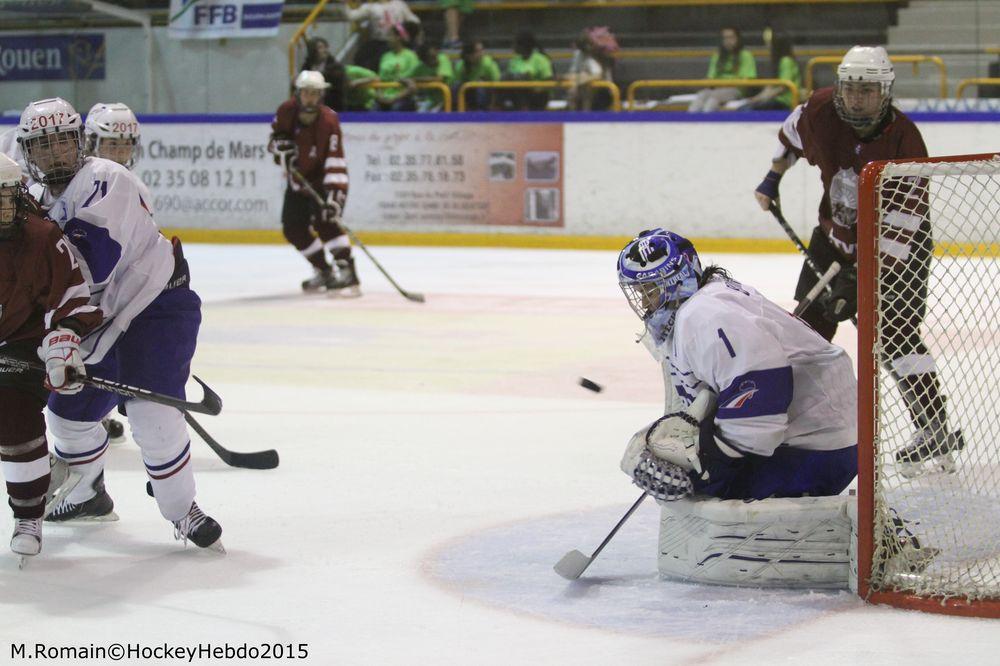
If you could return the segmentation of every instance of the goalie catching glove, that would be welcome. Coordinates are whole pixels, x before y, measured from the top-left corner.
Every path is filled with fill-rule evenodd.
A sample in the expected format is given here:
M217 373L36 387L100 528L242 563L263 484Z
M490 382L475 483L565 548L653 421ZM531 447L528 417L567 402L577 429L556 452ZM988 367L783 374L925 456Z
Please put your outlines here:
M701 452L701 442L703 438L711 438L712 453L722 453L727 458L740 458L740 454L734 451L714 435L715 394L704 388L687 409L663 416L633 435L621 463L621 469L632 478L634 483L658 499L666 501L680 499L693 493L694 488L690 473L703 480L708 480L709 473Z
M79 393L83 389L83 384L78 378L86 376L85 368L79 349L80 339L78 335L69 329L59 328L47 334L37 352L39 357L45 364L46 375L45 384L46 388L67 395Z

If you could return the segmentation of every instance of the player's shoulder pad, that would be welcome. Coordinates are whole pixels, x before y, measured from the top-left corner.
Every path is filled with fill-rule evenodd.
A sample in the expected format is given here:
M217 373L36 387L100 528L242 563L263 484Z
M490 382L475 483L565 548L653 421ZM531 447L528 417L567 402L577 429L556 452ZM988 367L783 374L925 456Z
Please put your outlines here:
M834 96L835 90L832 86L815 90L806 101L803 108L803 113L808 115L812 118L818 117L823 114L832 114L836 116L836 110L834 104Z
M339 124L339 116L333 109L324 105L319 106L320 114L320 122L327 127L337 127Z

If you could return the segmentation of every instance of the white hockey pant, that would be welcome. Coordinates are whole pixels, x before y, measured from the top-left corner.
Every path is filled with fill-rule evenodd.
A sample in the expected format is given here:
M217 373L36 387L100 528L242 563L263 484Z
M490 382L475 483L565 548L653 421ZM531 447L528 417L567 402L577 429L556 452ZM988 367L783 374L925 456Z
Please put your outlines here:
M159 509L164 518L171 521L179 520L187 514L195 497L195 485L190 456L190 440L182 412L174 408L141 400L131 400L126 407L133 438L140 449ZM48 412L48 424L55 441L56 456L66 460L72 470L82 474L82 480L67 499L75 504L94 496L92 484L104 467L104 454L108 445L107 434L100 422L80 422L68 420Z
M93 483L104 469L105 454L108 448L109 440L107 433L100 421L94 422L83 422L66 419L46 409L47 426L52 436L53 453L58 458L66 462L71 471L81 475L81 480L66 497L67 502L78 504L90 499L95 495Z

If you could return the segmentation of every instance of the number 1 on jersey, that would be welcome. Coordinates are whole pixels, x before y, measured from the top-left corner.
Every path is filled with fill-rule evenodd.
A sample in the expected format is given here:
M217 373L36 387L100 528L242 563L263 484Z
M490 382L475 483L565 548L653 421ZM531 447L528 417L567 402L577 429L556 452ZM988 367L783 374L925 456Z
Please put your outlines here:
M718 328L718 334L720 338L725 345L728 352L732 358L736 358L736 354L732 345L722 328Z

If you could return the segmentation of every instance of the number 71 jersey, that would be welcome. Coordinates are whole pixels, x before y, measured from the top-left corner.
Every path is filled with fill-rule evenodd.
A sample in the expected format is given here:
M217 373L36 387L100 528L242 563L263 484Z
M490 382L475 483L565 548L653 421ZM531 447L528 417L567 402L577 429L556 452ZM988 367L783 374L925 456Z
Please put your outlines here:
M89 364L98 362L135 317L147 307L165 287L175 269L171 242L163 237L153 219L136 176L119 164L102 158L89 157L60 196L52 199L47 190L43 203L50 218L57 222L72 247L91 292L91 304L99 306L105 317L103 325L83 339L81 349L84 361Z
M814 450L832 450L856 445L856 380L848 353L823 339L803 322L747 286L731 280L716 279L702 287L678 309L672 338L671 377L679 395L689 403L701 388L708 387L718 396L718 411L715 417L716 432L736 449L749 454L769 456L781 445Z

